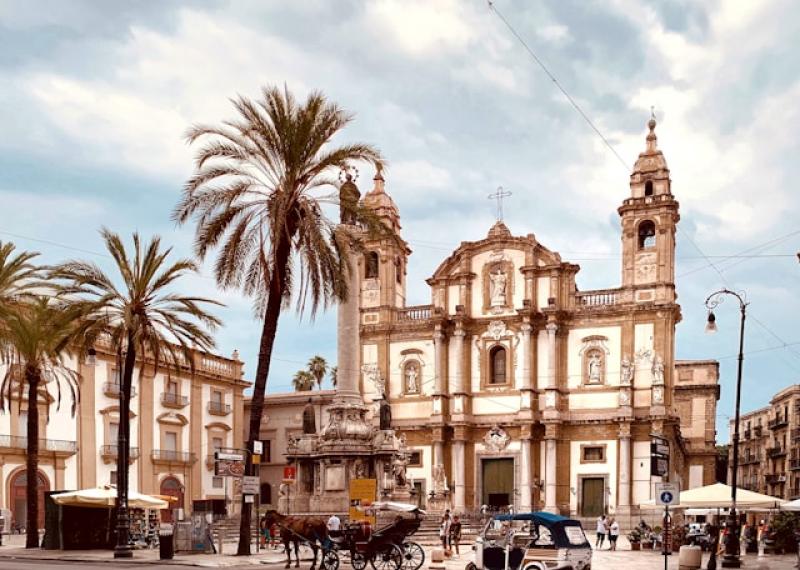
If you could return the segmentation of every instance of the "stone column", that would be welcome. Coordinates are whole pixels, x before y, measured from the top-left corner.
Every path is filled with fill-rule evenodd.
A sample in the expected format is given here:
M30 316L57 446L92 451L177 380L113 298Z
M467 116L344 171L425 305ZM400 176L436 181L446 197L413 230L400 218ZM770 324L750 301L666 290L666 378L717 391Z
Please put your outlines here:
M544 510L553 513L558 513L557 498L557 449L556 440L557 434L555 425L550 424L546 426L545 441L545 505Z
M452 445L452 477L455 483L454 488L454 502L453 507L456 512L464 512L466 507L465 498L465 442L461 440L455 440Z
M531 441L528 433L521 441L520 490L521 488L520 505L519 507L521 512L527 512L532 510L531 468Z
M441 415L443 412L443 401L445 385L446 356L445 347L445 336L438 325L433 335L434 337L435 365L435 374L433 400L433 415Z
M531 364L530 366L531 344L531 336L532 326L526 321L521 326L522 339L520 352L522 377L521 406L522 409L530 409L532 406L532 390L533 386Z
M464 363L464 346L466 334L462 327L458 326L454 333L453 342L456 363L455 376L455 396L453 404L454 408L452 412L458 414L464 414L466 411L466 398L467 388L466 375Z
M631 495L631 437L630 424L624 423L620 425L619 438L619 490L617 502L619 507L629 510Z
M556 333L558 326L554 323L549 323L546 327L548 339L548 376L546 384L547 388L556 388L556 372L557 368L556 357Z
M338 367L337 382L337 394L339 400L362 404L359 386L360 370L360 314L359 307L360 287L359 270L357 256L350 250L347 255L347 260L349 267L349 278L347 299L339 303L337 314L337 363Z

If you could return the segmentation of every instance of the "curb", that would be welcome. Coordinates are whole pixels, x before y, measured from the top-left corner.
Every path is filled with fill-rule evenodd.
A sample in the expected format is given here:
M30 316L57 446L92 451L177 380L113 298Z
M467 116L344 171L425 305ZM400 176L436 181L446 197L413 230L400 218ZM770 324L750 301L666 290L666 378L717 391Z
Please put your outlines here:
M265 560L247 560L247 557L241 558L231 555L225 555L225 558L240 558L236 562L223 559L218 562L210 561L193 561L189 559L171 560L133 558L123 560L111 558L95 558L83 556L67 557L48 556L40 554L22 555L0 552L0 560L15 560L49 561L73 563L112 564L118 564L123 563L127 565L169 565L191 567L216 568L235 568L241 566L283 564L284 560L269 561Z

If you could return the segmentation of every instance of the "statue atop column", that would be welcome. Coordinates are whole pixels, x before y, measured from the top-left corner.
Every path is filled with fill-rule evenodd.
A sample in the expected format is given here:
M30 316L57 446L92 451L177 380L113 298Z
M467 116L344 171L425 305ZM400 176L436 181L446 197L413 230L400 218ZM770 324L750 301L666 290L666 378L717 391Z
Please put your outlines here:
M304 434L316 434L316 423L314 406L310 397L307 403L303 410L302 421Z
M357 224L356 213L361 194L355 183L359 172L353 167L343 165L339 177L342 182L339 191L340 213L340 220L342 224L353 225Z

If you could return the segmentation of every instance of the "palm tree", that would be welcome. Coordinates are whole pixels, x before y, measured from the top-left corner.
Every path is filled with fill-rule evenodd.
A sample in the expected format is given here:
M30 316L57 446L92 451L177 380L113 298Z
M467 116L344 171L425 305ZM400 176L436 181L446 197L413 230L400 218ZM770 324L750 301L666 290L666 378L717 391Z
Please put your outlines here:
M133 234L133 255L132 259L118 235L104 228L100 232L113 261L117 279L112 278L93 263L78 261L64 263L50 271L59 295L74 300L82 313L81 330L83 347L87 350L99 342L109 342L114 349L121 374L117 472L118 540L114 557L131 557L128 543L129 525L127 501L130 435L129 405L134 369L138 364L141 373L146 361L151 361L155 372L164 367L178 370L183 366L194 367L193 349L212 350L215 344L209 332L221 322L206 311L204 305L221 305L215 301L201 297L183 296L171 290L179 278L198 272L198 266L191 260L168 261L172 248L162 249L160 237L154 237L144 246L137 232Z
M295 374L292 380L293 388L294 386L295 391L309 391L313 390L314 382L314 378L312 374L305 370L298 370Z
M39 253L23 251L15 255L15 246L12 242L0 242L0 320L17 302L19 297L31 292L34 280L37 276L38 269L31 262Z
M337 374L338 376L338 366L332 366L329 370L329 375L333 387L336 388L338 383Z
M72 354L72 349L78 330L78 314L73 306L44 297L30 297L5 311L3 325L0 329L0 363L7 365L0 386L0 410L10 411L14 398L22 405L24 388L27 388L27 441L26 450L27 494L26 548L39 548L39 525L45 521L38 521L39 503L38 491L39 435L39 403L43 400L48 420L51 400L56 402L56 410L60 409L62 398L62 383L73 401L70 412L74 416L79 395L79 375L67 366L66 357Z
M319 389L321 390L321 386L324 378L328 370L328 366L326 361L321 355L314 355L309 361L307 367L308 367L308 371L313 377Z
M324 214L322 204L335 201L332 196L322 194L323 188L336 186L335 173L352 161L368 161L382 166L380 154L373 146L358 143L332 146L331 139L351 121L353 117L315 91L300 105L287 89L265 88L258 103L240 96L232 102L239 117L216 126L194 126L187 134L189 143L203 142L196 155L196 172L187 182L173 216L180 223L196 220L195 253L202 259L218 246L214 275L222 288L239 288L254 299L255 310L262 324L247 443L250 449L259 433L265 391L280 312L294 298L300 315L307 309L313 319L317 309L347 297L347 252L350 235ZM379 220L360 204L347 202L339 205L350 218L375 232L385 231ZM238 555L250 554L251 504L243 502ZM249 474L253 467L249 453L246 468Z

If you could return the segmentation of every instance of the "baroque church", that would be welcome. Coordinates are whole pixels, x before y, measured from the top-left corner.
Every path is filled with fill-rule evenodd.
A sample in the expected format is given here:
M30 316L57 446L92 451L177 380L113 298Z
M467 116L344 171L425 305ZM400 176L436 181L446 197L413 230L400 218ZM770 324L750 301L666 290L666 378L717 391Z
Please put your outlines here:
M645 146L630 176L630 189L619 207L621 245L621 285L605 289L582 291L576 285L580 268L529 235L517 236L499 219L481 241L463 242L429 277L430 305L406 306L406 268L412 252L403 241L369 241L358 261L360 332L360 390L367 404L385 398L392 408L392 423L410 452L407 474L417 500L423 505L444 493L449 506L458 512L486 507L545 510L585 518L608 512L620 517L636 515L636 505L653 497L655 483L664 480L680 483L682 490L711 483L715 480L715 419L718 394L718 362L676 360L675 333L682 316L675 289L675 231L680 218L665 157L657 146L656 121L651 118ZM400 213L379 171L363 202L400 234ZM651 476L651 443L655 435L669 443L668 473L661 477Z

